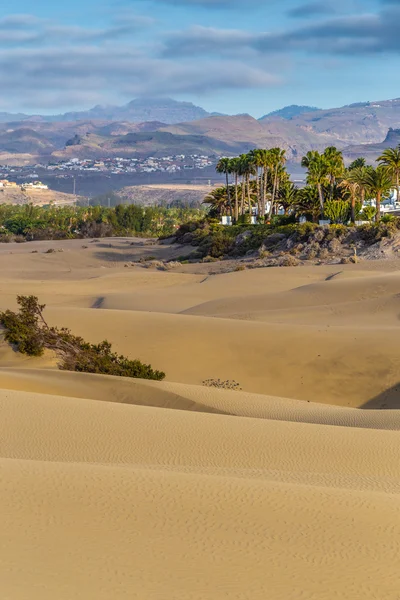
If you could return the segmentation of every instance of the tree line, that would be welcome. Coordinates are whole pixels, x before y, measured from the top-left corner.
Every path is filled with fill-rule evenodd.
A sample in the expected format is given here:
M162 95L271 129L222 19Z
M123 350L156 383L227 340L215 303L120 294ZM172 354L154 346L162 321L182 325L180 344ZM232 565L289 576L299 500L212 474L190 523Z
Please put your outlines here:
M357 158L346 169L342 152L333 146L327 147L324 152L310 151L302 158L301 164L307 171L305 187L299 188L292 182L286 168L286 150L277 147L269 149L256 149L234 158L222 157L217 164L216 171L226 177L226 187L213 189L203 202L211 205L211 211L215 216L230 215L235 223L245 222L245 215L251 215L253 207L257 207L260 222L267 222L282 209L286 215L305 215L312 220L328 218L335 222L346 222L350 220L354 223L366 200L376 200L376 207L364 207L364 219L380 221L381 213L381 201L387 198L394 187L397 191L397 200L400 201L400 146L386 149L377 160L377 166L367 165L364 158Z
M102 237L121 235L145 235L151 237L156 237L172 235L181 223L203 216L205 211L198 209L182 208L143 207L136 205L118 205L112 208L101 206L78 207L74 206L59 207L55 206L42 207L31 205L15 205L1 204L0 209L0 242L8 242L17 237L17 241L32 240Z

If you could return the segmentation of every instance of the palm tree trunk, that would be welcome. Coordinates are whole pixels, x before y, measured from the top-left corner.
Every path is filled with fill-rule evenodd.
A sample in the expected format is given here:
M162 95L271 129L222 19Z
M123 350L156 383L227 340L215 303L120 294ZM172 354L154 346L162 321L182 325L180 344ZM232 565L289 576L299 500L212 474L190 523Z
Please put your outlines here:
M323 186L319 183L317 187L318 187L318 192L320 203L321 213L321 217L323 220L324 216L324 197L322 187Z
M235 172L235 216L234 214L235 223L237 223L239 214L238 194L238 174L239 173Z
M274 211L275 203L275 199L277 183L278 173L278 167L279 165L277 163L275 170L273 188L271 203L269 214L269 221L272 217L273 211Z
M267 191L268 173L268 167L264 167L264 173L263 192L263 201L262 212L263 218L265 221L265 212L267 195Z
M355 211L356 197L354 193L351 196L351 223L354 224L355 224Z
M256 189L257 203L258 217L260 216L261 210L261 203L260 188L259 173L259 169L257 165L256 166Z
M226 183L227 193L228 203L230 211L230 215L231 217L233 216L231 199L230 196L229 179L228 175L228 171L226 171Z
M381 192L378 192L376 195L376 214L375 221L378 222L379 222L380 218L380 212L381 196Z
M241 196L241 214L243 217L244 213L244 209L245 191L245 177L244 175L242 176L241 191L242 191Z
M251 202L250 189L250 174L248 174L247 177L247 196L249 208L249 213L251 217L251 212L252 206Z

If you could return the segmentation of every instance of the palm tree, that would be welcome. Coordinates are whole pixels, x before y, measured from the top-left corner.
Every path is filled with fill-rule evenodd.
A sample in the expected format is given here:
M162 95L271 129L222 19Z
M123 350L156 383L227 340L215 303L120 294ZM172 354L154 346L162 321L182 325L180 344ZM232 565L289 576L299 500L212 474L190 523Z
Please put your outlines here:
M366 166L366 162L365 158L361 157L359 157L356 159L349 165L348 170L349 171L351 171L355 169L362 168Z
M357 170L356 168L352 171L348 172L344 179L339 183L340 187L345 189L350 196L351 214L351 221L354 225L355 221L355 212L357 198L360 194L360 185L361 185L357 176L353 178L352 176Z
M393 182L396 188L397 202L399 202L400 200L400 145L396 148L390 148L385 150L382 154L377 160L381 166L385 167L392 177Z
M327 165L327 175L330 185L330 200L334 199L333 198L333 193L335 184L337 179L343 174L344 170L344 164L342 152L340 152L335 146L331 146L326 148L323 154Z
M226 211L229 206L227 191L225 187L221 187L219 188L215 188L209 192L203 200L203 204L210 204L212 208L212 212L216 215L220 216Z
M306 185L307 186L299 190L298 193L296 212L299 215L311 216L313 222L318 221L318 217L320 216L320 203L319 199L318 192L315 186Z
M228 202L230 209L230 213L232 217L232 207L230 195L229 184L229 175L232 171L231 158L225 157L219 160L216 166L216 172L221 174L225 174L226 178L226 187Z
M247 195L247 199L250 215L252 203L251 202L250 179L251 175L255 175L255 168L254 163L252 157L248 154L243 154L240 158L240 166L242 178L242 215L244 212L244 202Z
M365 171L365 182L366 188L376 197L376 215L375 220L379 222L380 216L380 206L382 197L389 193L392 186L392 176L384 166L379 166L375 169L369 169Z
M362 205L364 204L366 192L366 173L373 168L369 166L364 166L362 167L356 167L348 172L347 179L353 183L355 183L358 185L360 194L360 201Z
M254 149L249 152L248 156L251 163L253 167L256 178L256 192L257 200L258 212L260 212L260 192L259 169L260 165L261 167L260 156L260 149Z
M270 209L268 218L271 219L274 210L276 194L278 186L279 175L280 169L283 168L286 161L286 150L277 147L270 150L271 161L271 165L273 169L274 174L272 195Z
M284 214L287 215L290 209L295 209L297 205L299 198L299 189L288 179L280 188L277 195L278 203L284 210Z
M235 177L234 187L235 193L234 216L234 220L236 224L239 216L239 209L238 186L238 178L240 174L240 157L236 157L231 159L231 172Z
M307 177L307 185L313 186L317 189L320 205L321 216L324 217L324 200L325 202L323 186L328 181L328 165L325 156L320 154L318 151L310 151L302 158L301 165L308 170Z
M258 153L260 164L263 170L262 176L261 197L261 209L260 214L264 219L265 213L266 199L267 195L268 179L268 174L269 170L272 166L272 155L270 150L264 149L259 149Z
M237 166L238 174L241 178L241 204L240 208L241 216L244 216L244 211L246 191L247 164L247 154L242 154L237 158L238 162Z

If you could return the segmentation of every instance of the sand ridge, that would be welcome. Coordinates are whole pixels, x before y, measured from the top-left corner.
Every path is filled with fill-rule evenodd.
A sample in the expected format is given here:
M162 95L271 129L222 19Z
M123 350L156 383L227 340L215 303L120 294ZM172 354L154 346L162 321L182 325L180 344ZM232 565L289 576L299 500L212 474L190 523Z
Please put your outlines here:
M173 260L183 249L122 238L92 242L79 240L6 245L0 248L0 309L15 307L16 294L36 294L47 304L46 319L94 342L108 337L118 351L143 360L168 373L165 382L155 382L58 371L56 357L50 353L36 360L16 354L0 338L0 511L5 517L0 555L0 579L3 596L17 600L125 599L156 600L355 600L398 600L400 540L400 391L399 378L400 270L397 262L365 262L358 265L327 265L210 274L205 265L185 265L166 272L123 265L144 255ZM206 378L236 379L243 391L219 390L201 385ZM49 247L62 248L63 252L45 253Z

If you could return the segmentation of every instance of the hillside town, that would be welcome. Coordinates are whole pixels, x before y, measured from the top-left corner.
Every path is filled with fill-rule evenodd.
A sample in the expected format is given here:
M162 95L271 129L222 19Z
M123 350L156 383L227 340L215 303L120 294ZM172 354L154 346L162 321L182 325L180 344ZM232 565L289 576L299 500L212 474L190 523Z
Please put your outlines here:
M152 156L145 158L122 157L97 159L85 158L72 158L66 161L52 162L45 164L28 165L18 166L0 165L0 176L9 176L13 174L19 175L26 174L27 179L37 179L38 175L35 171L40 170L44 170L52 172L67 172L100 173L104 172L113 174L156 173L168 173L172 174L183 171L189 171L197 169L203 169L215 165L219 157L215 156L195 155L189 155L182 154L162 157L154 157Z

